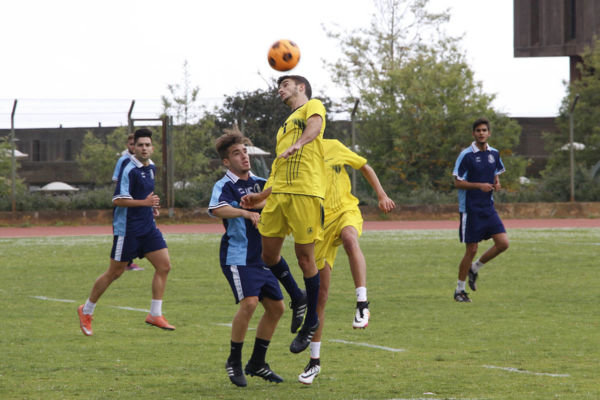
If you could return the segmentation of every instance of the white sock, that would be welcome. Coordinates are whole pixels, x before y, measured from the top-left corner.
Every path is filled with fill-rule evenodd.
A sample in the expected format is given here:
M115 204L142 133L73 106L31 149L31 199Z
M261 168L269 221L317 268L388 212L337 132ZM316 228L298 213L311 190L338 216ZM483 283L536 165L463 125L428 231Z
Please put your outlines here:
M457 280L457 285L456 292L460 292L465 291L466 285L466 281Z
M485 264L479 260L481 259L477 259L471 266L471 270L476 273L477 273L480 268Z
M310 357L313 358L320 358L320 350L321 342L311 342L310 345Z
M163 315L162 314L162 300L158 300L152 299L151 304L150 314L155 317Z
M367 300L367 288L363 286L359 287L357 287L356 290L357 301L360 302L366 302Z
M88 298L85 303L82 312L85 314L93 314L93 313L95 309L96 303L94 303L90 302L89 298Z

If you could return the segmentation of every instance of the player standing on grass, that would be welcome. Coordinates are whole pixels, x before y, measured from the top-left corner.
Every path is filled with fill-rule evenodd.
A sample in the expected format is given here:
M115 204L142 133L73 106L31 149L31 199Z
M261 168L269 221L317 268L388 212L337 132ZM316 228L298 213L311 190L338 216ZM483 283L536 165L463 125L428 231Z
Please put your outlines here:
M475 141L460 153L456 162L453 173L455 186L458 190L460 221L459 233L460 241L465 243L466 249L459 266L458 281L454 295L454 299L459 302L471 302L465 287L467 276L470 288L474 291L478 290L476 282L480 268L509 247L509 241L503 224L494 207L493 194L494 190L498 191L501 187L498 175L506 171L497 150L489 146L488 140L491 135L490 124L487 119L483 118L474 121L472 134ZM473 263L480 241L489 239L491 237L495 243L478 260Z
M247 210L240 208L241 197L248 193L257 193L263 190L265 179L257 177L250 172L250 160L245 146L251 142L239 132L231 131L216 139L216 149L228 172L214 185L209 206L209 214L222 218L226 232L221 239L220 254L221 268L230 285L239 308L232 322L230 354L225 366L231 382L244 388L247 384L242 368L242 348L250 320L260 301L265 311L258 324L253 353L244 370L247 375L261 377L266 380L279 383L284 380L272 371L265 360L265 355L278 322L284 311L283 296L277 280L261 258L261 237L256 226L260 218L260 209L265 204L259 204L257 210Z
M151 262L155 269L152 285L152 294L151 309L144 322L170 331L175 329L162 315L162 300L165 289L167 277L171 267L167 245L161 233L157 228L154 219L159 214L160 200L154 191L156 169L150 158L153 152L152 133L149 129L137 129L134 136L135 154L124 168L114 193L113 232L114 236L109 268L95 281L89 297L84 305L79 306L78 313L82 332L89 337L93 334L91 325L93 312L97 302L112 282L119 278L126 268L128 261L136 257L145 257Z
M112 181L116 183L118 182L122 171L124 167L128 164L131 159L131 156L134 155L135 148L134 139L134 133L128 135L127 142L127 149L123 151L121 156L116 163L112 178ZM145 269L134 263L133 260L128 262L126 269L134 271L139 271Z
M320 273L320 285L317 312L321 323L310 343L310 361L298 379L305 384L311 384L316 376L320 373L320 351L326 302L328 298L331 274L339 246L342 243L348 256L350 267L355 284L357 301L356 311L353 323L353 328L366 328L369 322L370 313L368 306L366 283L366 261L359 245L358 239L362 232L363 219L358 205L359 201L351 192L351 184L345 166L360 170L378 196L378 206L386 214L395 208L395 203L388 197L380 183L375 171L367 164L367 160L349 149L338 140L324 139L323 144L325 155L326 180L327 184L324 205L325 214L324 231L324 240L316 243L315 252L316 263Z
M251 209L267 198L258 226L261 234L263 247L262 258L292 297L292 333L296 332L302 320L301 311L306 301L306 317L301 329L290 345L290 352L298 353L306 349L319 325L317 306L320 279L314 256L315 241L322 240L323 208L323 201L325 193L325 175L322 143L325 126L325 108L320 100L311 99L312 91L310 84L306 78L296 75L286 75L278 78L278 93L282 101L293 111L277 132L276 158L273 164L270 176L263 192L242 197L242 206L247 209ZM296 256L304 278L306 290L306 300L300 290L289 282L291 275L289 268L280 254L285 237L291 232L294 236Z

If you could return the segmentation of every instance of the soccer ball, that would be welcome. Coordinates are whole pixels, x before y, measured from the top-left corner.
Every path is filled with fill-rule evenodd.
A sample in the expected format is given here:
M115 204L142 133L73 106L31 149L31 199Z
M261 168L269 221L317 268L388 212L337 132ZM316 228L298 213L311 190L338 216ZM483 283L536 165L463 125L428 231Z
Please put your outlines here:
M300 51L298 46L293 41L283 39L285 40L279 40L272 44L268 52L268 62L272 68L278 71L287 71L292 69L296 66L300 59Z

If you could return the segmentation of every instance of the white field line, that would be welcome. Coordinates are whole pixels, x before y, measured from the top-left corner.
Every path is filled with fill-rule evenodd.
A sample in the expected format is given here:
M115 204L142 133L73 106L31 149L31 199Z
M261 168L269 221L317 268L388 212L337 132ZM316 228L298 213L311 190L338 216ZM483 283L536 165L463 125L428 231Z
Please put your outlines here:
M74 303L75 301L76 300L64 299L51 298L44 296L30 296L31 298L35 298L41 300L50 301L63 302L70 303Z
M228 327L230 328L232 327L232 323L215 323L215 325L220 326ZM248 327L248 331L256 330L256 328Z
M382 346L365 343L348 341L336 339L329 339L330 342L340 343L345 344L375 348L387 351L394 352L403 352L407 350L403 349L398 349Z
M570 377L570 375L568 374L561 374L545 373L523 370L511 367L503 367L488 365L484 365L485 368L494 369L498 369L506 371L513 372L528 374L540 376L561 377Z
M50 301L72 303L76 302L76 300L66 299L62 299L52 298L44 296L29 296L32 298L48 301ZM129 307L117 306L109 306L107 307L126 310L135 311L145 312L146 313L151 311L147 309L141 309Z

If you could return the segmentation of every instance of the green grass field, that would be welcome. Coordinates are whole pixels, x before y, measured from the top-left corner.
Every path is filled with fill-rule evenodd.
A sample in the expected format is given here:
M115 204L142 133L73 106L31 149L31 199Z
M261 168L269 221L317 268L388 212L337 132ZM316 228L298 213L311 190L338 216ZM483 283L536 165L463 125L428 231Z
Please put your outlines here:
M478 292L472 294L472 304L457 304L452 299L459 260L463 251L454 231L419 231L365 232L360 242L368 262L368 284L372 318L367 330L353 330L354 290L345 254L339 254L333 277L322 348L322 373L310 387L297 383L297 376L308 361L308 351L295 356L288 351L293 335L289 333L290 314L287 309L267 354L267 361L286 381L277 385L249 376L247 388L237 388L230 383L223 366L229 351L230 322L237 307L218 265L219 235L166 235L173 263L162 311L178 330L169 333L143 323L149 305L152 268L145 259L140 262L146 271L126 272L102 297L95 312L92 338L81 335L75 308L86 300L95 278L106 269L112 238L107 236L0 239L0 399L430 399L600 399L600 329L598 306L600 300L598 264L600 229L509 230L512 248L481 270ZM244 363L249 358L254 340L254 330L249 331L244 349ZM291 262L294 258L288 242L284 253ZM300 269L291 263L293 272L299 277ZM258 311L250 326L256 327Z

